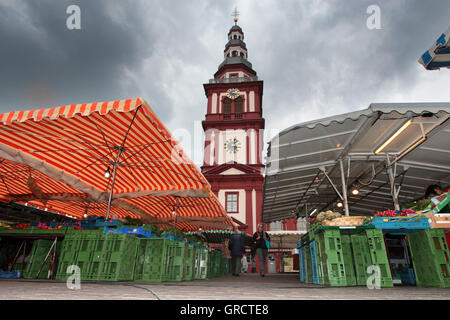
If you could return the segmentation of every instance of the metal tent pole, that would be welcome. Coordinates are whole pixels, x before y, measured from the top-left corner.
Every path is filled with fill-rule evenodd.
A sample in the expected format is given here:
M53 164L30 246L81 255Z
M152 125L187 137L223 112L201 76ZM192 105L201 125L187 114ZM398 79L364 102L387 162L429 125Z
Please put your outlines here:
M113 191L115 182L118 164L119 160L123 150L120 146L119 148L119 151L115 162L114 163L113 171L113 175L110 192L109 196L108 203L107 211L105 220L109 220L108 219L110 212L111 204L113 195Z
M400 209L399 201L398 200L398 196L399 192L397 192L395 185L395 176L392 168L392 164L390 162L389 156L390 155L386 154L387 159L386 161L387 165L387 169L390 182L391 190L391 194L393 199L395 210L399 211Z
M340 159L339 159L341 175L342 187L342 196L344 204L345 212L345 216L349 216L349 210L347 198L347 188L346 184L342 158Z
M118 154L115 160L113 170L113 178L111 186L110 195L109 195L107 212L105 220L107 220L109 216L111 205L112 198L113 194L113 190L115 182L117 168L119 163L122 152L126 150L125 148L125 144L129 135L131 129L135 120L137 114L142 105L139 105L136 109L127 131L122 142L121 146L117 146L113 148L118 151Z

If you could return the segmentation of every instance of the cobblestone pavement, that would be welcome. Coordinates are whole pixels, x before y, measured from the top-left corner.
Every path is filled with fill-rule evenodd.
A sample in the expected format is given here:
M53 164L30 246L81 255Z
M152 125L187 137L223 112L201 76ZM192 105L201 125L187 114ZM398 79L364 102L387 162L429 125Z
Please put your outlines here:
M15 280L5 279L0 279L0 300L26 300L30 299L45 300L145 300L249 300L308 300L327 299L338 300L342 299L373 300L405 299L422 300L450 300L450 289L434 288L423 288L408 286L397 286L393 288L382 288L378 290L370 290L364 287L331 287L303 284L298 281L298 274L277 274L269 275L263 278L255 274L245 274L238 278L229 275L209 280L200 280L177 283L146 283L124 282L81 282L81 290L69 290L63 281L29 280L20 279Z

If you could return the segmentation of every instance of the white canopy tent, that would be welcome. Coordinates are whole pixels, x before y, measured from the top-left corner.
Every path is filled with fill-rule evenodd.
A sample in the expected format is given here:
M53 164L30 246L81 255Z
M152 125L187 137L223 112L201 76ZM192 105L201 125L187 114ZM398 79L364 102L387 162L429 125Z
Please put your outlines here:
M295 125L283 131L269 143L265 180L264 184L263 221L268 222L302 216L306 216L330 209L336 210L336 204L341 201L343 212L349 215L371 215L375 212L388 209L399 208L399 204L422 198L428 185L437 183L446 188L450 183L450 103L374 103L364 110L348 113ZM356 196L348 191L356 187L360 193Z

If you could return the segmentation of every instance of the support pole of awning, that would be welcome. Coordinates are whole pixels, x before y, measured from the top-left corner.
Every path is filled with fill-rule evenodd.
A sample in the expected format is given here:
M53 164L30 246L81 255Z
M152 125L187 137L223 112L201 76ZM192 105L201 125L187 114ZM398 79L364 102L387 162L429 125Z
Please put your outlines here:
M389 154L387 152L386 155L387 160L386 160L388 175L389 176L391 193L393 199L394 205L395 210L400 210L400 207L398 199L399 189L397 192L397 189L395 185L395 175L392 168L392 165L389 158Z
M113 193L116 176L118 164L120 159L121 154L123 149L119 147L119 149L116 160L114 163L113 170L113 176L110 191L108 202L108 204L106 216L105 220L108 220L109 215L110 211Z
M342 157L339 161L341 174L342 188L342 199L344 203L345 215L345 216L349 216L349 208L347 198L347 189L345 175L344 170Z
M118 152L117 156L114 163L113 172L113 177L111 185L111 188L109 196L106 217L105 219L107 220L109 216L111 205L114 187L117 169L118 165L119 165L120 157L122 153L125 149L125 144L129 135L131 129L135 120L137 114L142 105L139 105L136 109L136 110L131 121L123 140L121 146L118 146L114 147Z

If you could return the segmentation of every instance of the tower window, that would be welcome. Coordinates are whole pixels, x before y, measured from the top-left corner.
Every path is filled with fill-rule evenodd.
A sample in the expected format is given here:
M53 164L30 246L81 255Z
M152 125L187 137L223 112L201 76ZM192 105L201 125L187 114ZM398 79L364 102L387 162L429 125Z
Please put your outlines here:
M226 97L223 101L223 113L226 114L231 114L232 108L232 103L231 99L227 98Z
M234 57L238 56L238 52L237 51L233 51L232 54L233 58Z
M240 54L241 57L244 57L244 53L242 51Z
M238 213L238 198L239 194L236 192L227 192L226 195L226 209L228 213Z
M237 39L237 35L234 35L234 39Z
M243 111L243 105L244 99L242 97L238 97L237 99L236 97L235 104L235 113L242 113Z

